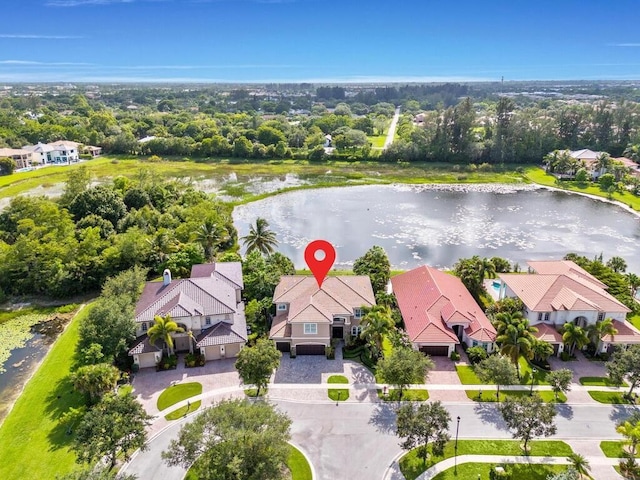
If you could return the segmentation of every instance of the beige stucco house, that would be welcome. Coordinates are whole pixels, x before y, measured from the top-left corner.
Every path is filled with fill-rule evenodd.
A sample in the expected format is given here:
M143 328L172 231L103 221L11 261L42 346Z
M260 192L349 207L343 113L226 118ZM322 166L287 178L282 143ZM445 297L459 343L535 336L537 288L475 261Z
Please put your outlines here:
M375 305L375 298L369 277L365 276L344 276L326 277L320 289L314 277L296 275L282 277L275 291L273 301L276 306L276 315L273 321L269 338L273 340L279 350L288 352L294 347L297 355L325 355L325 347L330 345L332 339L343 339L351 335L356 336L361 332L360 322L363 316L362 307L369 307Z
M235 357L247 341L247 332L243 302L241 296L243 285L241 264L236 262L193 265L190 278L176 280L172 280L170 270L165 270L162 282L147 282L136 306L137 341L129 352L135 364L142 368L156 366L162 355L160 341L156 346L150 343L146 332L154 323L154 317L169 315L185 332L172 334L176 352L198 352L208 360Z

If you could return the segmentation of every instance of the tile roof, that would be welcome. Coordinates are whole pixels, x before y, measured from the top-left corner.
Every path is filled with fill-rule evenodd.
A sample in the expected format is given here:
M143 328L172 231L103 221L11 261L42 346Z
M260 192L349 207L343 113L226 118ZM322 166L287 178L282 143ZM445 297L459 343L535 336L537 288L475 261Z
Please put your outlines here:
M593 311L613 313L618 312L627 313L631 310L606 291L606 286L583 270L574 263L567 261L558 262L528 262L537 273L533 274L500 274L499 278L520 298L529 310L539 312L562 311Z
M552 326L544 323L539 323L534 326L539 330L533 334L534 337L540 340L546 341L552 344L559 344L563 343L562 335Z
M197 348L217 345L223 345L235 343L245 343L247 339L247 330L244 312L242 309L242 314L236 314L234 317L234 322L231 324L225 322L221 322L202 332L196 338L196 344Z
M425 265L391 278L392 284L405 324L408 335L412 342L451 343L458 343L458 339L450 325L462 325L467 335L474 340L486 342L495 342L496 331L484 313L458 278L434 268Z
M137 354L150 353L162 351L160 350L162 349L150 343L148 335L145 334L144 336L138 338L131 349L129 351L130 356Z
M274 339L282 339L291 337L291 325L287 321L287 314L278 314L274 319L269 334L269 338Z
M636 344L640 343L640 331L627 321L622 322L617 320L613 320L613 325L619 332L613 336L609 335L602 336L602 341L605 342L617 344Z
M370 306L375 304L375 299L369 277L365 276L338 276L326 278L319 289L315 278L310 276L296 275L292 276L282 276L274 294L274 303L289 303L288 322L307 321L311 318L315 321L324 322L331 322L334 315L352 315L354 309L363 306Z
M243 282L241 262L220 262L216 263L193 265L192 268L190 278L210 277L213 276L229 282L234 286L241 289L244 287Z

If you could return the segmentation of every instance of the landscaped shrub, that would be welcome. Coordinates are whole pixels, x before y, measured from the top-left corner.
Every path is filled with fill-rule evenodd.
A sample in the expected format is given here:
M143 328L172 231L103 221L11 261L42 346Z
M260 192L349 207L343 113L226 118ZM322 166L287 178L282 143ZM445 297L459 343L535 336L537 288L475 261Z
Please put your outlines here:
M567 351L563 351L560 355L561 360L567 362L565 361L569 361L571 357Z
M326 358L331 360L335 359L335 348L332 346L326 346L325 348L325 352Z
M169 370L177 368L177 364L178 360L176 355L167 356L163 354L163 355L160 361L157 365L157 370L160 371L165 370Z
M453 361L458 361L460 360L460 356L455 350L451 352L450 359Z
M296 358L296 348L295 346L291 346L290 351L290 358Z
M488 355L485 349L476 345L475 347L468 348L466 352L469 358L470 364L474 365L480 362L488 357Z
M198 366L204 366L205 362L205 357L201 354L190 353L186 355L185 360L185 366L188 368L192 368Z

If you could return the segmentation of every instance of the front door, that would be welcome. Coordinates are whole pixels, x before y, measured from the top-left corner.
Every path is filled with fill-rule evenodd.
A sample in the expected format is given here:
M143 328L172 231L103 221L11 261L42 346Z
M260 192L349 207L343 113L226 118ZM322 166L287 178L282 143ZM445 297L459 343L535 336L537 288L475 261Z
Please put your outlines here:
M344 338L344 334L343 327L341 326L333 326L332 329L332 338L342 339Z

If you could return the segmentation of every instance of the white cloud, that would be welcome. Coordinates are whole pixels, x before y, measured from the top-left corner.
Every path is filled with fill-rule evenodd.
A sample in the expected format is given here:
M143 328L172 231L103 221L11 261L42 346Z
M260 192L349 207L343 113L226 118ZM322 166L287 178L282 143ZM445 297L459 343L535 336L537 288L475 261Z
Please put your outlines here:
M17 39L80 39L85 37L80 36L66 35L51 35L29 34L0 34L0 38Z
M94 65L89 63L73 62L44 62L25 60L0 60L0 65L8 65L31 66L87 66Z
M640 47L640 43L615 43L611 44L608 44L608 46L619 47Z

